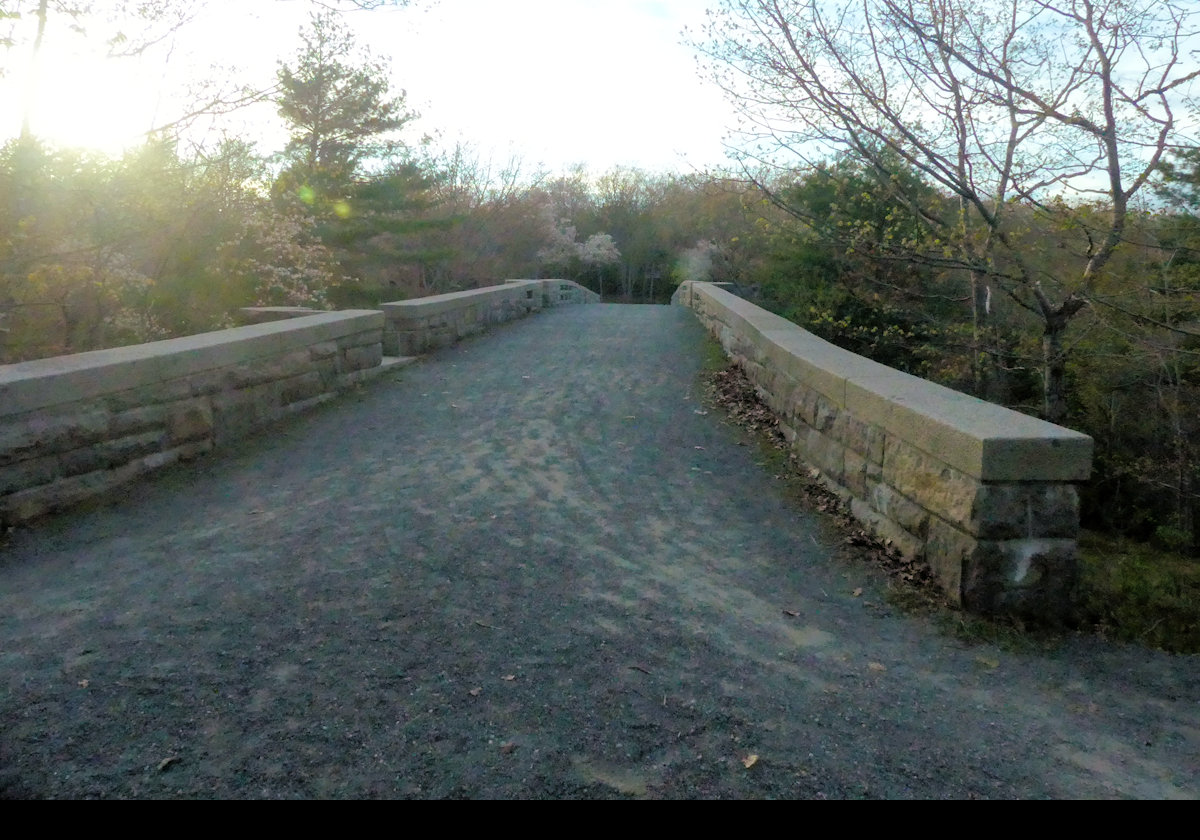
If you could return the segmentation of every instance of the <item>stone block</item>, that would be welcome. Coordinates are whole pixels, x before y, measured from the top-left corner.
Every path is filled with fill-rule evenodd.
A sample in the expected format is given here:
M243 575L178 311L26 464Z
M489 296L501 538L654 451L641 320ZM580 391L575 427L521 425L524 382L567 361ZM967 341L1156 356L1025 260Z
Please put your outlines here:
M885 445L883 467L883 481L926 509L932 511L949 522L969 531L976 497L982 485L976 479L950 467L932 456L896 438L888 436Z
M341 337L335 342L337 350L341 351L348 348L366 346L380 343L382 332L381 330L365 330L356 333Z
M305 400L320 394L324 389L321 375L314 370L279 382L280 403L285 406Z
M931 517L928 524L928 536L925 541L924 552L925 559L931 570L935 579L953 604L962 605L962 588L965 565L977 547L977 541L964 532L951 526L937 517Z
M869 493L869 488L880 483L882 476L882 468L877 464L873 463L848 447L843 447L843 473L841 483L859 499L867 500Z
M843 410L835 418L829 433L853 451L878 465L882 465L884 458L884 447L886 435L880 427L863 421Z
M169 446L174 446L191 441L212 438L214 430L214 420L212 406L210 400L199 399L177 404L172 407L167 419L167 434Z
M189 387L189 395L193 397L210 397L223 391L230 387L226 371L223 368L191 375L188 379Z
M241 389L284 379L304 372L310 367L310 353L306 348L286 353L276 358L235 365L225 370L226 388Z
M278 415L279 405L277 387L273 382L251 388L241 389L215 395L212 399L214 436L218 445L264 426Z
M321 342L310 346L308 350L310 356L310 360L315 361L326 359L337 355L339 349L338 340Z
M109 434L112 438L155 429L165 429L167 416L172 404L164 403L141 407L131 408L112 414L109 420Z
M30 488L51 483L59 476L58 458L51 456L43 456L28 459L0 468L0 495L6 495Z
M923 541L928 537L929 526L932 516L930 512L883 482L879 481L870 485L866 498L871 508L889 520L895 522L908 533Z
M797 428L796 451L801 459L837 483L843 485L845 447L810 427Z
M811 425L820 432L832 435L834 434L834 427L840 415L840 407L826 398L820 398L817 402L814 420Z
M190 383L185 379L175 379L144 385L134 388L118 391L105 395L103 399L108 411L115 413L119 413L127 410L174 402L192 396Z
M59 474L65 477L89 474L99 471L115 469L132 461L145 454L161 450L163 445L163 435L157 431L149 431L126 436L79 448L59 455Z
M181 461L189 461L208 453L215 447L212 439L206 439L183 444L170 449L146 455L131 467L139 473L150 472Z
M56 413L33 412L6 419L6 423L0 424L0 465L7 465L31 457L48 455L71 450L103 440L107 437L109 417L107 412L99 410L81 410L76 412Z
M993 540L1012 540L1046 538L1074 539L1078 536L1079 518L1079 496L1074 484L1035 483L1031 484L982 484L976 494L968 529L982 539Z
M806 425L815 426L818 408L823 398L820 392L802 386L798 391L795 409L797 419L803 421Z
M1034 539L1030 540L980 541L964 566L962 596L963 606L974 612L1023 616L1041 621L1066 618L1071 614L1077 579L1076 544L1074 540Z
M887 546L910 560L922 558L924 554L924 541L908 532L897 523L871 508L867 503L852 497L849 503L852 516L865 527L868 532Z

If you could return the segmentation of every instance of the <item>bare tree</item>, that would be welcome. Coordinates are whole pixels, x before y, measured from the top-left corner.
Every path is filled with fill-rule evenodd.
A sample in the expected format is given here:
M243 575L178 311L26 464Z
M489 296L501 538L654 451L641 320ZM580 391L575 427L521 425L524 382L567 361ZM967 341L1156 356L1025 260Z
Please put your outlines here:
M711 58L711 73L740 107L749 144L742 148L747 164L798 169L839 152L854 154L924 226L928 236L888 242L893 257L923 261L970 277L976 332L986 318L993 288L1038 317L1043 333L1044 416L1058 422L1067 414L1064 335L1072 318L1097 299L1096 283L1124 237L1131 202L1177 137L1200 71L1188 51L1200 21L1200 8L1190 0L865 0L849 4L807 0L723 0L701 45ZM1064 250L1032 235L1029 219L1046 216L1073 233ZM937 190L908 188L913 170Z

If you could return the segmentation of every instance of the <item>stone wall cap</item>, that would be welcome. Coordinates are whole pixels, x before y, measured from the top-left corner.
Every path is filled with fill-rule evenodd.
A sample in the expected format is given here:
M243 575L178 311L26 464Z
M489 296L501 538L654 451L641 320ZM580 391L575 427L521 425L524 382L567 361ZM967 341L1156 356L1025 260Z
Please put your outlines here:
M344 310L258 324L129 346L54 357L0 366L0 416L12 415L175 379L234 364L245 363L371 329L383 329L384 315L376 310Z
M540 285L540 281L516 281L501 285L441 294L407 300L382 303L380 307L389 320L418 318L458 309L489 298L516 298L522 293L522 286L533 284Z
M1094 441L1089 436L953 390L921 378L888 367L831 344L796 325L709 283L692 283L693 292L706 296L759 335L761 340L821 371L822 392L858 419L877 426L963 472L984 481L1085 481L1090 477Z

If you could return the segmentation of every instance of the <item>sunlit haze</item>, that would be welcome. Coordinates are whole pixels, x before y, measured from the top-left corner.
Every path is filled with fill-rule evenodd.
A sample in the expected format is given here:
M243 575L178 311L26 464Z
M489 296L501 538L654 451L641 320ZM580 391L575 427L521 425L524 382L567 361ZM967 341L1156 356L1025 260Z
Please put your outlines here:
M733 119L719 92L699 79L692 50L682 43L683 27L700 28L707 0L444 0L405 8L346 12L344 20L375 55L390 59L395 90L406 90L410 107L422 115L406 132L410 143L430 134L441 147L468 142L485 157L518 157L556 169L583 162L595 172L619 165L656 170L690 171L724 164L722 139ZM266 87L273 82L278 60L290 60L300 48L298 31L316 6L307 2L208 0L183 29L138 57L104 60L103 37L77 35L60 19L50 19L31 119L33 132L56 144L94 148L112 154L138 142L147 129L177 120L203 88ZM285 141L284 127L267 104L196 123L189 139L202 142L223 132L256 140L262 153L278 150ZM20 44L6 53L0 91L3 136L18 134L28 78L28 54Z

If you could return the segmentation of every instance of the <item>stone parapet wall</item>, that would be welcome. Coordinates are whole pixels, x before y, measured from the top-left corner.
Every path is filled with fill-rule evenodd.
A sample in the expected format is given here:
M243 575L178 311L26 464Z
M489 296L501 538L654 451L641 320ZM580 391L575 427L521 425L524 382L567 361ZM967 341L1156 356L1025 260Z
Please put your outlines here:
M502 285L381 304L386 320L384 335L384 352L390 356L411 356L445 346L492 325L515 319L555 305L598 302L599 296L571 281L559 280L510 280Z
M325 313L158 342L0 366L0 525L13 525L103 494L160 467L199 455L287 415L322 402L380 370L383 315L373 310Z
M740 364L778 419L791 447L849 506L855 518L906 556L925 560L951 599L974 612L1015 614L1052 620L1066 616L1075 587L1079 504L1076 484L1090 478L1093 441L1088 436L985 402L886 367L835 346L713 284L687 282L679 287L672 302L691 307L733 360Z

